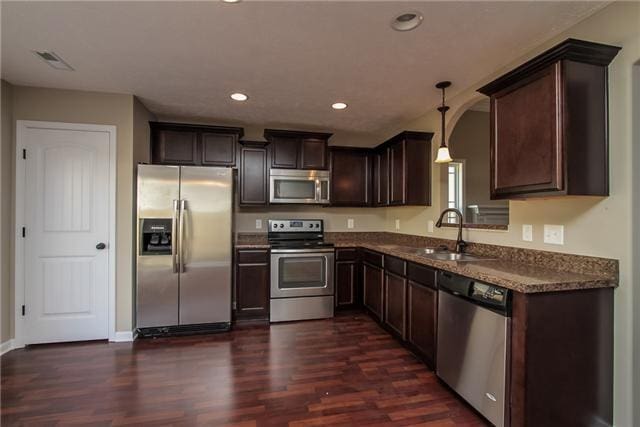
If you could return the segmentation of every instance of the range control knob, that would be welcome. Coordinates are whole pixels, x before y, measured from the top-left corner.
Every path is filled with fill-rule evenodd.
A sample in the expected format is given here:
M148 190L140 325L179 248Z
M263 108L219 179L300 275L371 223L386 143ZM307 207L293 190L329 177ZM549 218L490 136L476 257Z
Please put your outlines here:
M284 228L284 224L281 223L280 226L280 228Z

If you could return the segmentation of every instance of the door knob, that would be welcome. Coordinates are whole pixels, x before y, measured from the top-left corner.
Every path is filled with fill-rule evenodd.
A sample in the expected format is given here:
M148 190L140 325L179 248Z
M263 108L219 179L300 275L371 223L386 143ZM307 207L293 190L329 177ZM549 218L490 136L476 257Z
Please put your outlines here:
M101 250L102 250L106 248L106 244L101 242L96 245L96 249Z

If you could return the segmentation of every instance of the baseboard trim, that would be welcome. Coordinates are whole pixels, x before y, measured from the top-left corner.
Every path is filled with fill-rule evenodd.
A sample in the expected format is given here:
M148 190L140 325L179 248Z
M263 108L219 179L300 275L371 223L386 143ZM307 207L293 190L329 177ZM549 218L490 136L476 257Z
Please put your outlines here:
M0 356L14 349L13 343L14 343L13 339L10 339L0 344Z
M133 331L116 331L115 336L114 338L109 341L113 342L130 342L134 340L134 336Z

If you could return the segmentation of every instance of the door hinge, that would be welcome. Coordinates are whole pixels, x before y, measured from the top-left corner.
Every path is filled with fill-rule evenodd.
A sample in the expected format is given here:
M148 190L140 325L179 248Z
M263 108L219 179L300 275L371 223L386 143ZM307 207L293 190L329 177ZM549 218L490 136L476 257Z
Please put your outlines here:
M26 310L26 306L24 305L22 305L22 316L25 316Z
M25 238L26 236L26 227L22 227L22 237Z
M22 155L23 159L26 159L27 157L26 158L27 154L27 150L25 149L22 150Z

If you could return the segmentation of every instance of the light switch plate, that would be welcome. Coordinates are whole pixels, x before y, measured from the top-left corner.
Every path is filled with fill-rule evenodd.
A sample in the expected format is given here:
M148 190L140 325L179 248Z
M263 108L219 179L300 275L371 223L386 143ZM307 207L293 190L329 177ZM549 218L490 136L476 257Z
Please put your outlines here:
M522 227L522 240L525 241L529 241L529 242L533 241L533 226L529 224L523 224Z
M400 230L400 221L401 220L397 219L395 221L395 228L396 230Z
M429 220L427 226L428 224L428 231L429 233L433 233L434 231L434 222L433 220Z
M349 229L353 229L354 227L354 219L350 218L348 219L347 220L347 228Z
M560 225L552 225L544 224L544 243L560 245L564 245L564 226Z
M262 220L260 219L256 219L255 224L255 228L258 229L262 229Z

